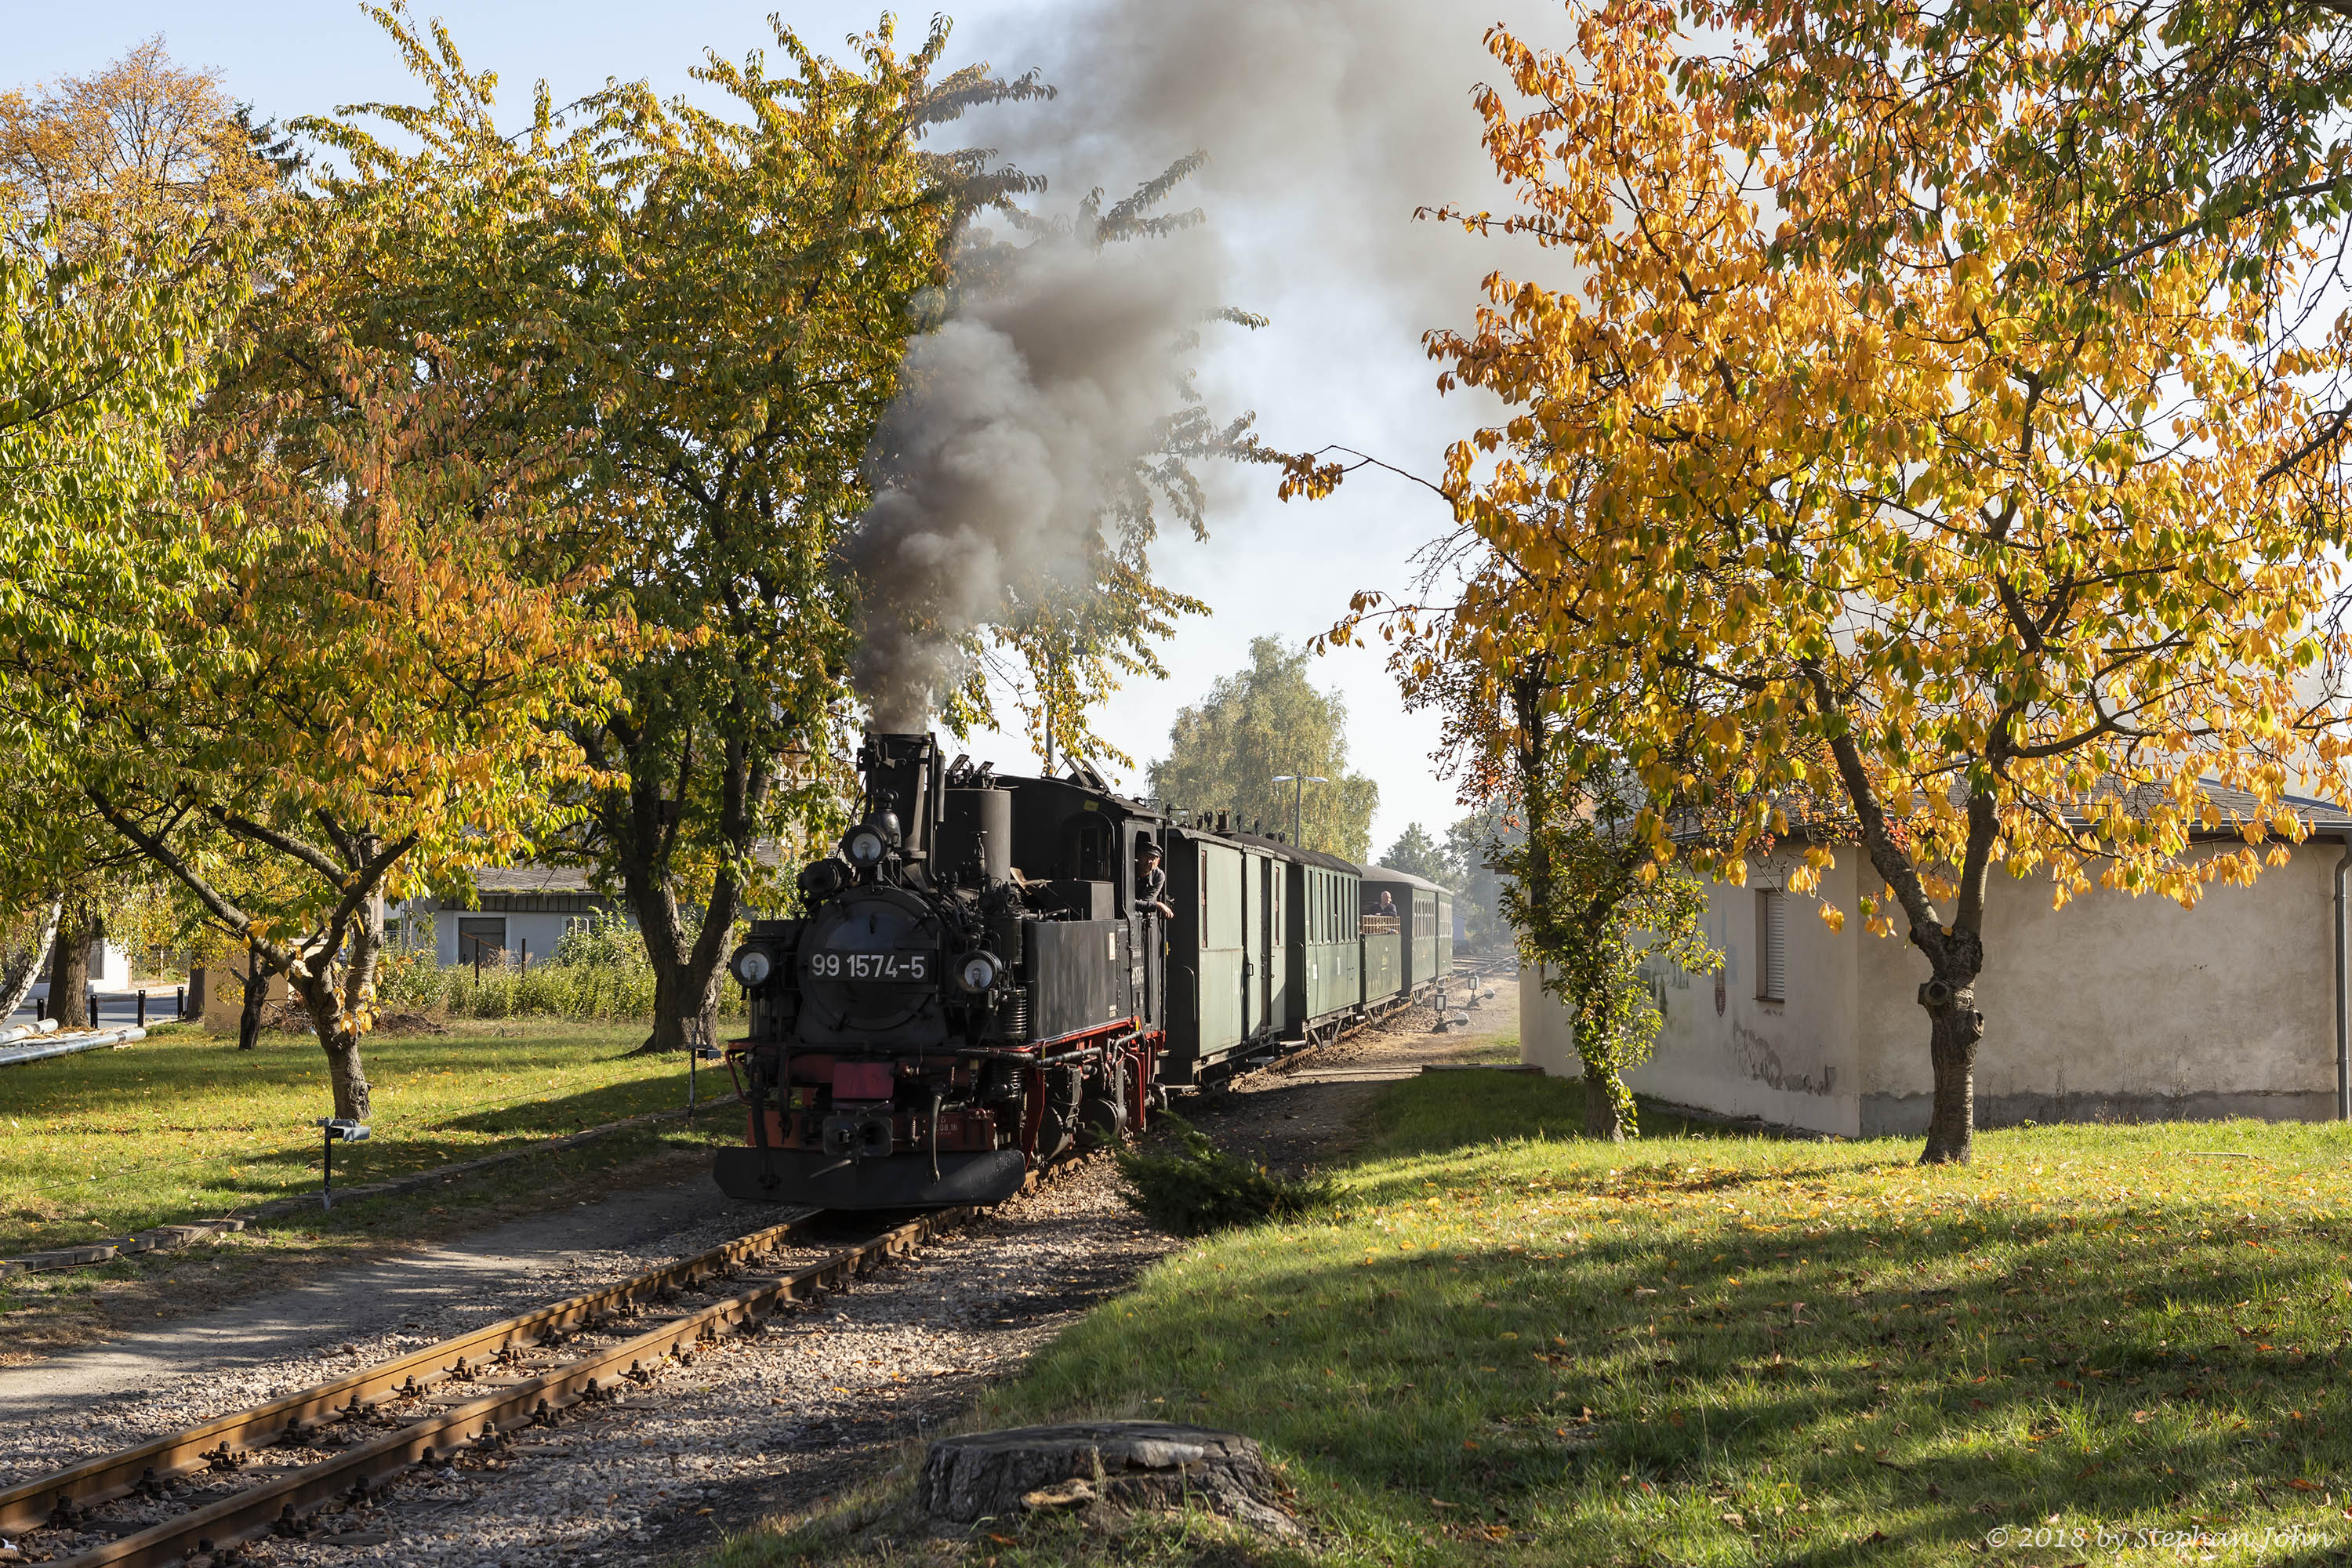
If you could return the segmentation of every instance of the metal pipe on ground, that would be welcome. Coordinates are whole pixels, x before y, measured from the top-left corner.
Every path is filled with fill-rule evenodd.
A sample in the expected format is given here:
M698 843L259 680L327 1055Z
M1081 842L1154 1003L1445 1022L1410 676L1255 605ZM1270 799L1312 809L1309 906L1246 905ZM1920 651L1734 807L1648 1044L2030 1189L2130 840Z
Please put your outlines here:
M94 1033L45 1037L40 1044L9 1048L0 1047L0 1067L20 1065L89 1050L124 1046L146 1037L146 1030L134 1026L125 1026Z

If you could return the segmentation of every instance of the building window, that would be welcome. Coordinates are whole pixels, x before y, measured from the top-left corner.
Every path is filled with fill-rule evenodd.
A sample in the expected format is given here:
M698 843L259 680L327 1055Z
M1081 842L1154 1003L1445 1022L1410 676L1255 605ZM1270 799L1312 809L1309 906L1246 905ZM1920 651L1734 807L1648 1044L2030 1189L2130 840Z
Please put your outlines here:
M457 925L457 962L461 964L502 963L505 957L507 938L507 922L504 917L460 917Z
M1786 1000L1786 895L1781 889L1765 889L1757 890L1757 999L1776 1002Z

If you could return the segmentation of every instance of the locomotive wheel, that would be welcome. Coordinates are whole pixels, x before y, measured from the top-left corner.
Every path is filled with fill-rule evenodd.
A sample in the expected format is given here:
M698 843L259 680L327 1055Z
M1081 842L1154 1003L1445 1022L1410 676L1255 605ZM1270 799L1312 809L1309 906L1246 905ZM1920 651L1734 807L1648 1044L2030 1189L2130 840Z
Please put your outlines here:
M1088 1079L1082 1105L1081 1147L1088 1152L1124 1143L1129 1138L1131 1089L1124 1056L1115 1056L1104 1078Z

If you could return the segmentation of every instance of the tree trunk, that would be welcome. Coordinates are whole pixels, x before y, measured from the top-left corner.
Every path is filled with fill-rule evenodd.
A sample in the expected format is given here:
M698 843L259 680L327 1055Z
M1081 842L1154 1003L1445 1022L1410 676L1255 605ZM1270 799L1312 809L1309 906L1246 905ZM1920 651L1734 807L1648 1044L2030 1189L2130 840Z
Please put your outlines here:
M684 1050L691 1045L715 1043L722 970L716 964L706 967L696 964L690 953L684 962L666 962L656 957L652 963L655 981L655 1015L653 1031L643 1049L652 1054Z
M38 911L31 923L0 957L0 1022L8 1019L24 1004L37 978L43 959L48 955L60 922L62 901L52 897Z
M66 1030L88 1026L88 999L91 985L90 946L103 932L99 912L89 903L74 899L68 901L58 927L51 955L48 1013Z
M328 1060L335 1118L364 1121L371 1113L371 1088L365 1077L360 1051L361 1036L352 1014L344 1008L330 965L328 973L311 973L291 978Z
M1583 1068L1583 1135L1620 1144L1626 1141L1626 1131L1620 1113L1614 1073L1595 1069L1591 1063L1586 1062Z
M249 943L242 987L242 997L238 1034L238 1050L251 1050L256 1048L267 994L268 975L258 948Z
M738 905L731 881L723 870L714 879L713 898L689 940L684 912L659 868L639 862L625 865L623 889L636 916L655 982L653 1030L640 1050L651 1054L684 1051L692 1043L715 1041L719 987L723 975L723 939ZM711 929L714 921L721 922L716 934Z
M373 1004L374 982L383 944L383 901L381 896L372 896L362 907L346 938L342 994L345 1010L355 1015Z
M1954 919L1948 926L1938 921L1909 850L1897 843L1871 783L1851 726L1832 734L1830 745L1874 868L1906 913L1911 942L1930 963L1931 978L1920 986L1917 1001L1929 1016L1933 1093L1929 1128L1921 1163L1967 1163L1972 1156L1974 1058L1985 1021L1975 1007L1973 987L1984 966L1984 910L1993 851L2000 833L1997 804L1991 793L1972 789L1967 802L1969 836L1955 887ZM1814 668L1809 677L1826 710L1836 711L1826 679ZM2013 707L1990 730L2001 736L2019 710ZM1998 754L1990 760L1998 774L2008 758Z
M1972 1156L1973 1109L1973 1066L1978 1045L1983 1034L1983 1015L1975 1009L1972 987L1932 980L1921 987L1920 1003L1930 1017L1933 1095L1930 1121L1921 1163L1968 1163Z
M676 846L677 803L664 799L665 773L641 778L635 770L647 758L635 748L628 752L633 773L626 792L606 798L604 817L625 898L635 916L655 980L654 1029L641 1050L649 1054L685 1050L693 1041L716 1042L718 1008L730 930L742 910L742 888L730 866L722 863L712 874L706 900L690 937L677 898L670 857ZM767 770L737 741L724 746L719 774L719 837L740 854L749 852L757 837L758 815L768 786Z

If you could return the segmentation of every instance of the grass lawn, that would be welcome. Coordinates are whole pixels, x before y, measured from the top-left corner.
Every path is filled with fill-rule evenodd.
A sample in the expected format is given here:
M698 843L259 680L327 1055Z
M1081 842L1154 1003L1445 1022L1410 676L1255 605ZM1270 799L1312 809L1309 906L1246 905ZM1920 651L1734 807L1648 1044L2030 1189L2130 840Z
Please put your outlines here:
M194 1027L173 1027L122 1051L97 1051L0 1070L0 1256L113 1237L157 1224L219 1215L262 1200L318 1188L321 1149L313 1122L332 1110L324 1058L312 1038L272 1033L251 1053ZM373 1141L337 1151L336 1182L359 1183L478 1156L651 1110L683 1105L687 1092L685 1063L629 1055L644 1037L643 1026L520 1021L458 1025L445 1036L370 1038L362 1055L373 1089ZM723 1068L702 1087L713 1094L730 1089Z
M1064 1336L976 1413L978 1427L1089 1415L1152 1415L1255 1435L1284 1465L1321 1541L1311 1552L1151 1528L1116 1541L1079 1525L1000 1526L968 1547L912 1548L1005 1567L1092 1561L1444 1564L2334 1562L2352 1538L2352 1285L2345 1128L2246 1123L2025 1129L1982 1134L1972 1167L1921 1170L1914 1141L1801 1143L1666 1127L1620 1149L1553 1134L1578 1124L1577 1086L1510 1075L1436 1074L1385 1090L1335 1217L1228 1233L1177 1252ZM842 1541L838 1521L735 1544L730 1562L858 1561L884 1549Z

